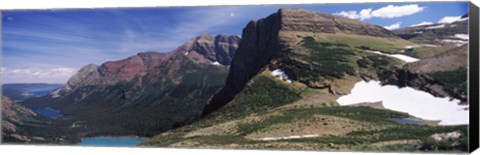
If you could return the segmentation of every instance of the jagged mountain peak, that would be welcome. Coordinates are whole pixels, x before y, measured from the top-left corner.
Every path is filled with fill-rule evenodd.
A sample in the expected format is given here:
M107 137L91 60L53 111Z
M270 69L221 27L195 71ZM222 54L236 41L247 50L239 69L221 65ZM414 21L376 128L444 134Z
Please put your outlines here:
M215 37L216 36L213 36L207 33L202 33L201 35L193 38L194 39L198 42L205 41L213 41Z
M186 43L181 46L174 51L177 55L184 55L193 60L203 63L209 63L225 65L230 65L230 62L237 48L240 41L240 37L236 35L219 35L213 36L203 32L200 36L194 37Z
M173 76L172 73L180 69L177 67L185 60L181 57L186 57L195 62L219 65L229 65L233 55L237 48L240 37L233 35L218 35L214 36L206 33L201 34L201 35L194 37L184 44L171 52L159 52L151 51L136 53L138 54L119 60L113 60L105 62L100 65L90 64L84 66L80 69L68 80L65 86L49 95L53 98L58 98L76 90L76 89L88 86L105 85L115 85L115 84L128 82L142 77L148 74L151 76L167 78ZM158 68L162 68L167 71L163 74ZM135 85L141 85L139 83Z

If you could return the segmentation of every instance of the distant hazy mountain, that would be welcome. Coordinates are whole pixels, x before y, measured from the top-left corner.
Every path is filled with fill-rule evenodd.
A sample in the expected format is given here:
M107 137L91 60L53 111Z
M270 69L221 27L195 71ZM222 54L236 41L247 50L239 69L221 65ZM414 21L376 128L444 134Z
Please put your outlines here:
M466 41L468 42L468 35L465 36L465 34L468 34L468 19L469 19L468 15L465 15L460 19L451 23L441 23L424 25L418 26L408 27L392 31L392 32L405 39L414 41L418 42L422 42L434 44L447 43L456 43L460 44Z
M63 84L53 84L33 83L19 83L17 84L3 84L2 87L2 91L3 95L15 101L20 101L30 97L37 97L49 94L50 93L54 90L59 88L63 86Z

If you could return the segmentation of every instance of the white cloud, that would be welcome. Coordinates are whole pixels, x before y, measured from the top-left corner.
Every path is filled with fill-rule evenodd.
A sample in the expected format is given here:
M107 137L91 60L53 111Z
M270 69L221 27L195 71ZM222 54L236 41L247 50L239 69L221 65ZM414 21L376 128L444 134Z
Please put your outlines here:
M6 68L4 67L0 67L0 74L3 74L6 70Z
M413 27L420 26L429 25L434 24L432 22L424 21L416 24L414 24L409 27Z
M3 67L1 69L2 78L2 82L5 83L64 83L68 81L68 79L76 73L77 69L71 68L60 67L56 68L37 68L15 69L10 69Z
M363 20L373 18L396 18L410 15L421 12L426 8L424 7L420 7L416 4L412 4L408 5L401 5L403 6L390 5L374 10L372 8L364 9L358 12L356 11L343 11L335 13L333 14L336 15L342 16L354 19L358 19Z
M461 16L446 16L444 17L437 22L440 23L452 23L456 21L459 21L461 18Z
M360 15L356 13L358 12L356 11L340 11L342 12L337 12L333 14L336 15L345 17L353 19L360 19Z
M391 25L385 26L384 27L385 29L392 30L400 28L401 22L398 22Z

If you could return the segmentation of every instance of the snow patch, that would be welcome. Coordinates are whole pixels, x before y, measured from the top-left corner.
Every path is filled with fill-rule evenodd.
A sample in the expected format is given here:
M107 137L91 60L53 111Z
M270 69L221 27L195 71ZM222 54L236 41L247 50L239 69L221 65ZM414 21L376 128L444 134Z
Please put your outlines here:
M292 139L307 138L319 137L319 135L315 134L310 134L312 135L307 135L293 136L277 137L267 137L261 138L258 140L267 141L279 140Z
M443 24L440 25L432 26L425 28L428 29L436 29L445 27L445 25Z
M277 69L273 71L272 72L271 74L276 77L279 77L280 79L289 83L292 83L292 81L288 79L288 77L283 70L279 69Z
M458 46L461 46L468 43L468 41L458 40L446 39L442 39L441 42L448 43L455 43L457 47Z
M188 55L189 53L190 52L185 52L184 55Z
M454 22L466 21L469 19L468 17L466 18L462 18L458 20L457 20Z
M418 48L421 47L440 47L438 45L426 44L415 44L417 45L413 45L405 46L404 49Z
M467 34L455 34L454 37L457 38L465 40L469 40L469 35Z
M382 101L384 107L391 110L407 113L411 115L422 119L429 120L440 121L439 125L456 125L469 124L469 116L468 105L459 105L460 101L455 99L436 97L426 92L417 90L410 87L399 88L399 87L392 85L388 85L382 86L379 81L370 81L368 82L362 81L355 84L350 94L341 97L336 100L342 106L350 105L365 102L377 102Z
M217 61L216 61L211 64L215 65L222 65Z
M401 60L407 63L415 62L421 60L413 57L412 57L400 54L386 54L379 51L373 51L367 50L366 52L374 53L377 54L386 56L396 58Z
M59 98L60 96L60 94L59 94L62 88L60 88L51 93L50 94L52 98Z
M420 46L427 47L440 47L437 45L427 44L423 44Z
M407 63L415 62L421 60L413 57L412 57L400 54L389 54L391 55L386 55L388 56L396 58L406 62Z
M424 32L422 31L415 31L414 34L422 34Z

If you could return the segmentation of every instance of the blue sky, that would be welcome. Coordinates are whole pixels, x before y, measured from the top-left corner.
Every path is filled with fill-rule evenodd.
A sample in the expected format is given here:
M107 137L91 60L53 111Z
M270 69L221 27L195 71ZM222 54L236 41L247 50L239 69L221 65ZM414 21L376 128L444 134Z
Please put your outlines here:
M122 59L140 52L148 51L169 52L193 37L202 33L217 34L231 34L240 35L243 28L251 20L257 20L275 12L280 8L300 8L320 12L345 16L391 29L406 27L423 22L438 23L442 18L449 19L455 19L468 12L468 2L444 2L438 3L421 2L417 3L378 3L354 4L285 5L228 6L202 7L179 7L171 8L167 7L153 8L81 9L51 10L2 11L2 83L33 83L37 82L54 83L63 83L81 67L91 63L99 65L105 61Z

